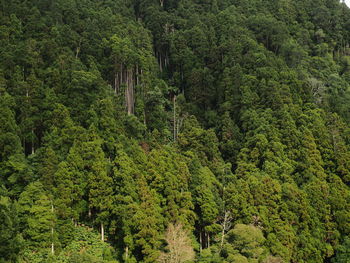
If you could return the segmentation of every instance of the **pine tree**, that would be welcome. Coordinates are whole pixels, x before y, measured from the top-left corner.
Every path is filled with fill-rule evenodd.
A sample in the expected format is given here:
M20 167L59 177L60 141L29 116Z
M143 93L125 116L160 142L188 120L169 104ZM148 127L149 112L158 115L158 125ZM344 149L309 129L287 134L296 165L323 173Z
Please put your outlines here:
M110 211L112 207L112 178L108 175L107 170L107 163L103 152L101 146L101 140L97 136L92 127L89 132L89 141L85 142L82 146L84 150L84 170L87 172L86 177L88 190L89 210L95 210L96 214L96 221L100 223L101 231L101 240L104 241L104 225L106 224Z
M52 244L57 242L57 238L55 232L53 231L56 219L56 215L52 209L53 201L49 199L44 190L42 184L38 182L35 182L28 185L25 190L21 194L18 202L19 206L19 211L21 226L25 243L27 249L34 250L38 249L45 250L49 253L53 253L52 248Z
M142 262L148 263L149 262L155 262L159 256L160 252L159 250L161 243L161 233L163 230L164 219L161 213L160 201L156 192L152 189L150 189L145 180L142 176L137 182L140 201L139 205L135 214L133 218L136 227L135 242L140 250L142 254Z
M0 219L2 223L0 230L0 262L16 262L21 251L23 245L23 241L19 232L19 228L18 209L17 205L7 197L4 189L0 189Z

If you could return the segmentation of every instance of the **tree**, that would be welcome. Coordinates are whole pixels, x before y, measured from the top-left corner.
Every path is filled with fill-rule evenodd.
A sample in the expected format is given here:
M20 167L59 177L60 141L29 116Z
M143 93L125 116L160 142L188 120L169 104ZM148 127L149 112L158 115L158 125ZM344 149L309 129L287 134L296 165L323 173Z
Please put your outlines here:
M9 1L0 0L0 220L0 261L16 261L16 252L26 262L101 262L116 259L128 263L157 261L162 251L164 260L169 260L171 242L165 243L163 235L167 227L181 225L181 231L192 241L198 262L214 263L245 262L330 262L334 260L346 260L347 237L350 233L350 9L335 0L181 0L58 0Z
M30 180L31 174L31 170L24 156L20 138L20 131L15 119L15 113L13 109L14 105L14 100L8 93L3 91L0 86L0 109L1 113L0 118L0 171L2 175L0 179L0 185L7 187L10 191L10 195L18 197L18 195L23 189L26 183Z
M155 262L159 256L160 241L161 237L161 233L163 226L163 218L161 214L161 210L160 203L158 196L155 190L150 188L147 184L144 177L140 177L137 183L140 201L139 205L135 214L132 219L135 223L136 229L135 237L136 241L135 242L140 250L141 254L141 258L143 262L148 263Z
M193 249L191 240L188 235L187 231L185 230L181 224L178 223L174 225L170 223L165 234L165 240L167 244L166 248L167 252L162 252L158 260L159 262L164 263L180 263L193 260L195 257L195 253Z
M25 246L27 249L34 250L38 249L47 251L47 253L55 253L52 249L52 244L57 243L57 237L54 228L56 220L56 216L52 208L53 206L53 201L49 199L43 188L42 184L39 182L35 182L28 185L25 190L21 194L18 202L21 227L23 231L23 236L25 240Z
M133 262L135 255L133 255L136 245L136 239L135 237L137 221L131 220L136 212L138 211L139 195L137 184L138 178L144 174L140 169L139 164L142 168L146 159L143 152L141 152L137 145L137 148L132 147L131 151L140 158L133 158L127 154L121 145L118 145L118 149L116 157L114 161L112 179L113 177L114 196L113 201L112 220L110 228L112 233L116 233L112 237L114 236L117 242L121 242L121 248L123 251L123 257L126 262ZM140 151L138 155L136 151Z
M169 148L165 148L161 150L155 149L150 152L148 156L147 171L146 177L150 186L158 192L161 199L165 204L163 211L163 214L167 222L180 222L186 226L192 225L195 217L193 210L194 206L193 205L191 192L189 190L189 182L191 175L186 164L183 159L183 156L174 152Z
M195 207L195 211L197 212L199 224L198 225L199 237L200 245L201 249L210 247L211 234L215 234L219 231L219 227L216 223L219 213L218 204L220 200L218 200L218 191L217 187L219 184L211 171L206 167L202 167L198 172L198 173L194 179L194 189L193 191Z
M2 115L1 113L0 124L0 161L3 162L11 156L18 153L22 152L21 142L19 136L19 129L16 122L15 118L15 114L12 108L14 105L14 100L9 94L5 92L0 89L0 104Z
M262 245L265 239L261 230L258 228L252 225L237 224L228 234L227 236L229 244L225 251L222 253L226 253L228 260L235 262L239 257L239 262L258 262L262 257L266 248Z
M92 126L89 132L89 140L82 145L84 152L83 157L85 162L84 169L87 173L86 178L87 182L88 192L89 209L95 210L96 214L96 220L100 223L101 235L101 240L104 241L104 225L106 222L110 211L112 207L112 179L107 172L107 163L103 152L101 146L101 140L97 136Z
M39 165L38 172L40 175L40 180L48 193L52 196L54 192L57 182L55 176L56 170L57 172L59 162L58 157L51 147L43 148L43 152L41 156L42 161Z
M348 262L349 258L350 248L350 239L347 237L346 236L342 244L339 245L336 252L336 256L332 259L332 262L337 263L344 263Z
M0 220L2 223L0 227L0 262L15 262L18 260L18 256L20 255L23 244L23 241L19 232L19 228L18 209L17 205L8 198L5 193L4 189L0 188Z

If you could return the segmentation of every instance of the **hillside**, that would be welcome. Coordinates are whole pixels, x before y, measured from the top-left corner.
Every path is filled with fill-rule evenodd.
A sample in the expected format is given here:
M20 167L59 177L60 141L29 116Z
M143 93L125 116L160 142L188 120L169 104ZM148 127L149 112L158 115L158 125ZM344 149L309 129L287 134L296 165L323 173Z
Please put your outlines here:
M271 263L289 262L298 263L348 263L350 259L350 8L336 0L40 0L0 0L0 262L58 262L127 262Z

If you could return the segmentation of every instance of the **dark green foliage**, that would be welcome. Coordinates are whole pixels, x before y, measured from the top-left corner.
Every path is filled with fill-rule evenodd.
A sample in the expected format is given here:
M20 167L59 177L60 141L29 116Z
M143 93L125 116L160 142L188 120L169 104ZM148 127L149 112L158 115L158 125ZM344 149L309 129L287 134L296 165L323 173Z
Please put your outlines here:
M349 262L350 208L350 9L337 0L235 0L124 0L38 0L18 1L0 0L0 262L158 262L169 247L177 246L163 240L167 226L180 224L191 239L197 262L225 263L230 262Z
M346 237L343 242L343 243L339 245L336 251L336 255L332 262L339 263L344 263L349 261L350 246L350 242L348 237Z
M19 232L18 206L7 197L4 189L0 189L0 219L2 223L0 229L0 262L16 262L23 245L23 240Z

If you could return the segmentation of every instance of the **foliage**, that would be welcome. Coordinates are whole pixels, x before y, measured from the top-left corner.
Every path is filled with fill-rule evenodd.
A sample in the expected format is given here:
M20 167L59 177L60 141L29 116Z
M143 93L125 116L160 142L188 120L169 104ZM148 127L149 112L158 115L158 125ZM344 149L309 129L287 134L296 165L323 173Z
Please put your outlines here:
M40 0L12 1L0 0L0 223L0 262L155 262L160 259L165 261L180 248L171 242L169 235L182 240L190 262L348 262L350 228L350 9L337 0L269 0L193 0L68 0L46 1Z

